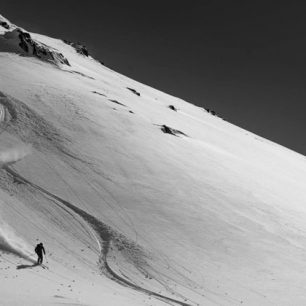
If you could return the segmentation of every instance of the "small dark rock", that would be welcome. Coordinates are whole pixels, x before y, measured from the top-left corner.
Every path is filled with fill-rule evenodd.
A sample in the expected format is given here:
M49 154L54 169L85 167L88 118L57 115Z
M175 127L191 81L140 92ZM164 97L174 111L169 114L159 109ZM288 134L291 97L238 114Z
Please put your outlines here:
M172 128L166 125L162 125L161 128L161 129L164 133L169 134L174 136L183 135L189 137L186 134L178 130Z
M168 134L175 135L175 134L171 128L165 125L162 125L161 129L163 132Z
M10 29L10 27L8 23L4 21L2 21L1 23L0 21L0 26L1 26L7 29Z
M28 53L29 51L28 45L22 40L21 40L19 44L19 45L24 51Z
M218 114L213 110L211 110L207 108L205 108L206 111L211 114L215 116Z
M79 42L75 43L67 40L63 40L63 42L73 47L77 52L78 53L87 57L89 56L89 52L85 45L84 45Z
M171 110L176 111L177 111L177 108L175 106L171 105L168 106Z
M127 87L127 89L134 93L135 95L140 96L140 93L135 90L135 89Z
M121 103L116 100L109 99L109 101L122 106L126 107L127 106Z
M92 93L100 95L106 97L106 95L98 92L96 91L92 91Z

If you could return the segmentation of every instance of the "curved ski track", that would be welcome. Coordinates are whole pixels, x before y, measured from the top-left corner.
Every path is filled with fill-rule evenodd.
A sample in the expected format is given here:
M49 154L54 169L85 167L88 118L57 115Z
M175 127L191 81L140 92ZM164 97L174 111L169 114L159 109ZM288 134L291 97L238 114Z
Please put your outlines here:
M110 245L113 239L116 238L116 234L112 228L88 213L56 195L53 194L41 187L29 181L25 178L6 165L3 169L17 181L21 182L33 188L41 193L46 196L56 201L61 208L63 208L62 205L68 208L83 219L96 233L101 241L102 245L99 263L101 264L101 268L107 272L106 275L111 279L122 285L154 297L167 303L174 303L183 306L192 306L192 305L157 293L144 288L139 286L135 284L123 277L117 274L110 266L107 260L107 257L109 250Z

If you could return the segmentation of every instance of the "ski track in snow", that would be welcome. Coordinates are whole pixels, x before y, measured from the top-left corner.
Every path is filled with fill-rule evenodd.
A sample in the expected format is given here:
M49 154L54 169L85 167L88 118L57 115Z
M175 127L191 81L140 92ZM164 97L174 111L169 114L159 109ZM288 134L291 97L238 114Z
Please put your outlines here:
M117 238L116 236L120 235L113 231L110 227L86 212L67 201L53 194L41 187L29 181L8 166L4 166L4 168L14 179L19 181L33 188L41 193L46 196L56 201L58 206L66 211L69 209L79 216L90 226L90 230L92 234L96 239L97 243L99 246L101 252L99 261L101 270L106 276L120 284L128 287L137 291L147 294L148 296L152 296L169 304L172 303L179 305L186 306L191 306L193 305L163 295L149 290L144 288L121 276L114 271L108 263L107 256L109 252L110 246L113 240ZM96 233L99 237L97 239ZM93 230L96 234L92 233Z

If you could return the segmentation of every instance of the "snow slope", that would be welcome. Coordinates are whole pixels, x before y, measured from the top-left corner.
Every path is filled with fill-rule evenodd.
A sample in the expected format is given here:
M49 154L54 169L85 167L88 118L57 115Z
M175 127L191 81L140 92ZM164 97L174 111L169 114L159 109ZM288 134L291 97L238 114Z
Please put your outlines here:
M306 162L303 156L228 123L198 107L137 82L109 69L90 57L79 53L75 45L20 29L0 15L0 284L0 305L223 305L306 305L306 263L306 191L304 185L306 174ZM35 266L34 245L41 240L47 249L46 268ZM172 104L177 110L169 109Z

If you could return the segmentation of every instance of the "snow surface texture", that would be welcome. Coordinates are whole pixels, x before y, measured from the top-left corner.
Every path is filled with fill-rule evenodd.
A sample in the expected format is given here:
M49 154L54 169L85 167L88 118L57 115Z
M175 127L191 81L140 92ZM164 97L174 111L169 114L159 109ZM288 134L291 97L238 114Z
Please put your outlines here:
M7 305L206 305L306 305L306 190L304 186L306 175L306 162L303 156L230 124L202 109L125 77L105 67L88 55L84 46L28 32L15 26L0 15L0 271L0 305ZM34 246L40 241L44 243L47 253L44 267L35 266Z

